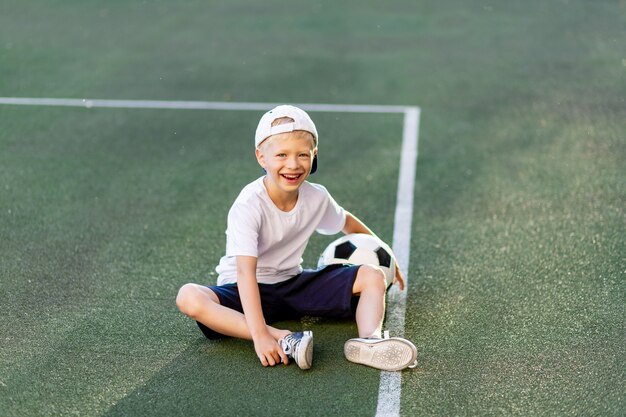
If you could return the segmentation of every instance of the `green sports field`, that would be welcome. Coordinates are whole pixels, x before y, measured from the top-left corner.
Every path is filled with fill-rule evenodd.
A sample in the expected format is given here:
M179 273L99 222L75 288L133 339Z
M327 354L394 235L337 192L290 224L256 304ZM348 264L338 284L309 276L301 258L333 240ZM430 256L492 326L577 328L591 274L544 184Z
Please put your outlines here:
M477 1L196 1L3 0L0 4L0 97L386 105L417 106L421 108L404 335L419 347L418 369L402 372L400 416L443 415L548 415L621 416L626 414L626 5L623 0ZM280 325L314 330L316 344L314 368L304 372L295 367L262 368L250 342L232 340L209 342L174 306L175 293L184 282L215 283L214 267L225 249L226 212L242 187L262 174L253 156L253 136L261 111L100 108L0 104L0 416L96 415L117 416L374 416L378 407L380 372L347 362L342 355L343 342L357 332L353 323L312 318ZM311 180L325 185L340 204L360 217L386 241L392 241L403 133L403 114L311 112L320 134L320 170ZM304 264L311 267L331 237L313 237Z

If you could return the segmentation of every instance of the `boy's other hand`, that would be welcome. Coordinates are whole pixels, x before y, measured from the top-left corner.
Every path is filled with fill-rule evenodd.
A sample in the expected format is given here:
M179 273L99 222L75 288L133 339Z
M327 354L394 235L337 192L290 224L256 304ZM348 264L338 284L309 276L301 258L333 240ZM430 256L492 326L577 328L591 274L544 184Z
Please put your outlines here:
M400 290L404 290L405 286L405 281L402 273L399 267L396 264L395 274L394 281L393 279L393 284L399 286Z
M263 366L274 366L281 363L288 364L288 358L277 341L271 336L269 332L265 332L254 338L254 345L257 355Z

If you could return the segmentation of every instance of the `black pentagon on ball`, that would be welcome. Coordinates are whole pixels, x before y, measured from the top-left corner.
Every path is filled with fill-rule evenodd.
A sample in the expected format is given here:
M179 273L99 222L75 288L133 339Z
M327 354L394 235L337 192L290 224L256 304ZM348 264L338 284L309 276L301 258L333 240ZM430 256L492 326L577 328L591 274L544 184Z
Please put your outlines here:
M389 268L391 265L391 257L389 253L384 249L381 247L376 250L376 251L379 261L379 265L382 266Z
M345 242L340 244L335 247L335 251L334 254L335 258L342 259L349 259L350 256L354 253L357 248L356 247L352 242L348 241Z

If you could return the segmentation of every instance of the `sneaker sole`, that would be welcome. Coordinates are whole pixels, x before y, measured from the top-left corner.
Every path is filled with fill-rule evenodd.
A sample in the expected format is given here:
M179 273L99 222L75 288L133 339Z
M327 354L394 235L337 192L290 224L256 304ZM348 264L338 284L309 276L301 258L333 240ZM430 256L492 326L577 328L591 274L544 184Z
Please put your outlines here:
M344 346L344 353L347 360L356 363L387 371L398 371L406 368L415 366L417 358L417 349L410 341L400 338L379 339L375 340L361 339L349 339Z
M305 370L310 369L312 365L313 353L313 336L308 334L307 335L306 331L300 342L300 345L298 349L298 353L297 358L294 359L299 368Z

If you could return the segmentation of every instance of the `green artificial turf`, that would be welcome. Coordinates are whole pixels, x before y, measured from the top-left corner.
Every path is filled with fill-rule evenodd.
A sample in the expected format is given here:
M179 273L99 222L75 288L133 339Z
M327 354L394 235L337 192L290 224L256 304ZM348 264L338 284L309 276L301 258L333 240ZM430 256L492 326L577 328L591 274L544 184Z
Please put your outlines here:
M269 370L260 367L251 343L236 341L206 342L194 323L177 312L173 301L179 287L186 282L215 283L214 267L224 251L225 220L228 208L243 185L262 173L254 158L249 125L239 120L257 113L198 112L92 109L8 108L1 115L15 127L1 138L8 151L2 158L5 190L3 234L10 237L3 241L2 329L3 409L9 414L114 414L203 415L211 410L242 415L289 412L294 405L308 408L313 416L322 400L337 414L375 407L378 372L347 364L342 355L343 341L357 333L351 322L314 321L282 323L290 329L311 328L316 334L315 369L304 373L294 366ZM329 136L320 157L319 180L338 192L337 173L351 191L337 197L345 207L356 212L365 201L361 217L389 238L401 139L401 117L345 115L339 121L322 114L319 119ZM305 264L313 268L321 251L331 238L318 236L311 243ZM375 133L368 152L346 156L346 142L362 143L364 133ZM350 166L368 166L370 177L349 178ZM352 162L331 172L328 168L338 163L340 155ZM279 407L271 401L278 391L287 405ZM344 143L330 141L330 132L341 133ZM350 124L363 126L348 131ZM317 393L302 398L302 392Z
M421 114L405 335L416 343L420 353L418 369L403 373L401 415L623 415L626 408L626 257L624 208L626 201L625 79L626 7L621 1L507 1L295 2L108 1L10 1L0 4L0 96L420 105ZM64 108L0 106L0 415L374 415L380 373L345 362L341 354L344 339L356 333L352 323L311 320L283 324L314 329L317 338L314 369L261 368L250 343L233 340L207 342L173 304L178 287L187 281L214 283L214 267L224 249L225 214L241 187L261 174L252 154L252 137L260 112ZM313 113L320 135L320 171L312 180L325 184L341 204L362 218L386 240L391 241L402 132L402 116ZM314 237L304 262L311 267L330 238Z

